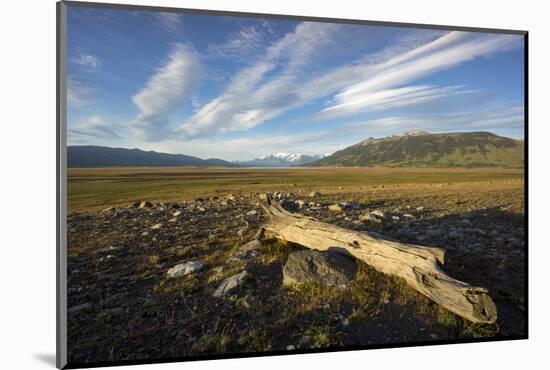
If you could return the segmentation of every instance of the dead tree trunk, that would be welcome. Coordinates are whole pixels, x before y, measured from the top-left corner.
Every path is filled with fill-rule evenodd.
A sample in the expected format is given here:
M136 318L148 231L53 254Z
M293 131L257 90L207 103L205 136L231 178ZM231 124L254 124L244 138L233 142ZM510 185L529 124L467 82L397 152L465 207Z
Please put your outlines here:
M440 248L428 247L402 243L388 240L321 222L309 217L291 213L282 208L280 204L269 198L262 203L262 207L268 215L269 221L264 227L267 232L277 238L304 246L311 249L326 250L330 247L339 247L345 249L355 257L365 262L380 272L402 278L413 288L450 311L474 323L495 323L497 316L496 307L486 288L476 287L452 278L445 273L441 267L444 263L444 250Z

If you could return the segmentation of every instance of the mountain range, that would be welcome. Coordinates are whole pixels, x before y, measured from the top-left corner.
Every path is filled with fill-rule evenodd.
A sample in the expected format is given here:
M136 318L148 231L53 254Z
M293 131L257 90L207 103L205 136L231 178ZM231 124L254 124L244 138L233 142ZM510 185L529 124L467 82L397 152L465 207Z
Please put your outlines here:
M375 167L379 166L398 167L499 167L518 168L524 166L524 141L500 136L489 132L442 133L434 134L423 131L418 131L381 138L370 138L336 152L318 161L307 164L307 166L320 167Z
M295 153L286 153L282 152L280 153L272 154L264 156L259 157L249 161L236 161L235 163L241 166L250 167L285 167L305 165L306 164L317 161L325 157L324 155L310 155Z
M197 157L180 154L175 154L161 153L153 151L145 151L138 149L133 149L115 148L100 146L68 146L67 151L67 165L69 168L74 167L151 167L189 166L210 167L214 166L239 167L234 163L215 158L203 159Z
M259 157L249 161L238 161L232 162L215 158L203 159L189 155L160 153L153 151L95 146L71 146L67 147L68 167L157 167L184 166L207 167L291 167L296 166L319 167L496 167L519 168L524 167L524 141L500 136L489 132L439 133L434 134L423 131L419 131L380 138L369 138L329 155L309 155L293 153L280 153Z

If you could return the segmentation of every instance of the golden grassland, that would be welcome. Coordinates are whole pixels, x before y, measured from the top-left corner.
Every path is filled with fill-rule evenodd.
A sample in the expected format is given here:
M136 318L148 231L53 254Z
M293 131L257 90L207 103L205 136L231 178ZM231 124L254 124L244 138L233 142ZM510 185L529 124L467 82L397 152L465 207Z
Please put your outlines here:
M144 199L161 202L189 200L199 197L221 196L230 193L247 193L269 191L289 191L293 192L317 190L325 192L352 193L372 191L373 187L386 186L388 191L393 188L403 189L410 185L416 187L423 184L485 183L507 181L522 181L524 174L523 169L479 168L285 168L270 169L260 168L205 168L172 167L168 168L68 168L68 211L91 211L113 206L126 206L132 201Z

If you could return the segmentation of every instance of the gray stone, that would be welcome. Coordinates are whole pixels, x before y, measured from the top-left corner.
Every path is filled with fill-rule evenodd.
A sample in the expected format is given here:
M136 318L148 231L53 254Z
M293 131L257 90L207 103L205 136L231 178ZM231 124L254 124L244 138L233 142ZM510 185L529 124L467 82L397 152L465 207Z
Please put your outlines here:
M461 229L453 229L455 230L451 230L448 235L452 238L459 239L463 238L464 234Z
M255 239L240 247L232 256L231 259L241 261L247 261L257 257L261 255L261 254L257 249L261 247L260 240Z
M283 269L284 284L289 285L308 282L320 282L325 285L335 287L345 287L353 278L356 272L356 262L351 258L331 249L327 251L306 250L291 253L286 262Z
M385 213L383 211L379 210L375 210L369 213L369 214L379 219L382 219L386 217Z
M440 237L442 233L443 232L439 229L429 229L428 231L427 229L426 235L430 237Z
M175 266L168 270L167 275L167 276L171 278L184 276L202 270L203 266L200 262L190 261Z
M88 302L79 305L68 308L67 312L70 314L72 313L76 313L81 311L90 310L92 309L92 304Z
M236 288L240 286L245 282L248 275L247 271L242 271L242 272L234 275L223 280L216 290L213 294L213 296L218 298L224 296Z

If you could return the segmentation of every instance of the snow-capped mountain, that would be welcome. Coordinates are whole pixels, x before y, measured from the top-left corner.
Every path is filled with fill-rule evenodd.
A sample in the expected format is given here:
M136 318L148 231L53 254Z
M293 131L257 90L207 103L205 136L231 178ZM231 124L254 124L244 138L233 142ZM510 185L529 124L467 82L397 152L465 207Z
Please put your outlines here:
M296 153L291 153L279 152L281 153L272 154L259 157L249 161L240 161L234 162L240 166L257 167L284 167L304 165L321 159L325 157L325 155L311 155Z

